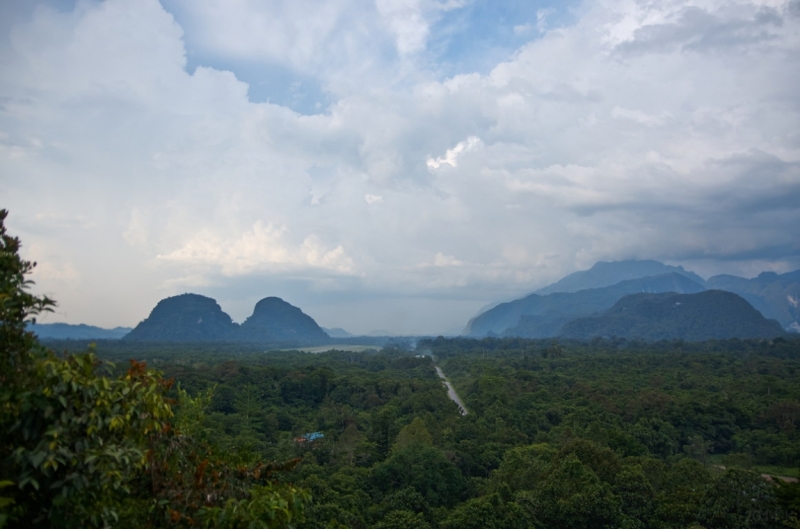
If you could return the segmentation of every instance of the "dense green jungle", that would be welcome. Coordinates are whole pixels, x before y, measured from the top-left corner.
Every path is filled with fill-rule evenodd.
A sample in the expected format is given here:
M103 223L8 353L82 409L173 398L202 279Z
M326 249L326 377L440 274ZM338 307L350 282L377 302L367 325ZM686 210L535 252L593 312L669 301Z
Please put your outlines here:
M765 474L797 479L800 459L800 340L643 343L622 340L583 342L489 338L480 340L435 338L362 353L335 351L319 354L290 351L265 352L254 346L227 344L133 345L110 341L96 345L97 357L117 363L111 375L123 374L127 357L143 361L176 382L168 394L176 400L178 417L186 405L193 416L192 436L231 464L251 465L258 461L299 461L293 469L273 476L311 494L298 527L409 528L692 528L799 527L800 486ZM462 417L435 373L435 363L448 375L469 412ZM82 350L84 343L49 343L55 350ZM322 432L322 438L307 440L311 432Z

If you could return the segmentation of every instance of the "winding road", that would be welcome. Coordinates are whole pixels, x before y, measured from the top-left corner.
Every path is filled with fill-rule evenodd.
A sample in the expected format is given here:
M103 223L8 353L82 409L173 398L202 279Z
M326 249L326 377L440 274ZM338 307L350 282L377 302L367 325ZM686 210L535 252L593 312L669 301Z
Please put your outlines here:
M465 406L458 395L450 382L445 375L441 368L437 366L435 366L436 371L439 377L443 380L444 384L447 388L448 392L448 397L454 402L458 405L461 415L464 416L468 413Z

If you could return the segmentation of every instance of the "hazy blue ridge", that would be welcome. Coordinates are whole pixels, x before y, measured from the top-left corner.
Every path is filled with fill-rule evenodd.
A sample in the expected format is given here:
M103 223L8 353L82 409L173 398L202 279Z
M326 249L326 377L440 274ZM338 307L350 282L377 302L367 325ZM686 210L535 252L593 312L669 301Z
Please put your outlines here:
M137 325L124 339L130 341L165 342L243 342L296 345L301 344L318 344L329 340L329 336L321 329L313 319L298 308L276 297L267 297L257 303L251 316L241 325L236 324L214 299L196 294L183 294L161 300L146 319Z
M238 328L229 315L225 313L214 299L196 294L183 294L161 300L151 312L148 318L139 323L124 339L130 341L191 342L198 341L226 341L235 339Z
M322 327L323 331L332 338L347 338L356 336L342 328L335 327L337 328L330 328Z
M766 317L777 320L785 329L794 332L800 332L800 269L789 273L779 274L772 272L763 272L757 278L749 279L728 275L719 275L709 278L706 284L708 288L724 290L736 293L748 301Z
M575 292L559 292L546 295L533 294L521 299L501 304L473 318L467 326L467 335L477 337L495 335L540 338L557 336L562 326L569 321L580 316L590 315L609 308L617 301L627 294L646 292L666 292L695 293L704 290L704 286L677 272L670 272L665 274L623 281L610 286L588 289Z
M283 342L312 343L322 343L329 339L328 334L318 325L314 319L304 313L298 308L277 297L268 297L259 301L256 305L253 313L240 327L237 339L250 342L278 343Z
M573 273L554 283L537 290L536 294L544 295L559 292L575 292L588 289L604 287L614 285L622 281L672 273L676 273L685 276L697 284L704 285L704 280L696 274L686 270L681 266L670 266L654 260L627 260L625 261L607 262L601 261L596 263L588 270Z
M128 334L132 329L128 327L117 327L109 329L83 324L52 323L34 324L29 324L25 327L36 335L41 340L117 340Z
M615 337L653 341L679 339L690 341L702 341L714 339L748 338L771 339L787 334L778 322L766 318L742 297L730 292L719 290L709 290L693 294L662 293L656 294L634 294L623 297L603 315L579 318L565 324L560 334L562 338L587 339L598 337Z

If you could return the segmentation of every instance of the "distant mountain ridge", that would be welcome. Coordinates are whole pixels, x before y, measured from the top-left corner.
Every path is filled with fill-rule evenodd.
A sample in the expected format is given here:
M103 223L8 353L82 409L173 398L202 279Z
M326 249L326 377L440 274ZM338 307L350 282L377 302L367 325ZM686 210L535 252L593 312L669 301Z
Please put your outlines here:
M674 273L682 275L698 284L703 285L705 281L697 274L687 271L681 266L671 266L652 260L627 260L612 262L599 261L588 270L575 272L550 285L537 290L536 294L544 295L559 292L574 292L594 288L600 288L617 284L622 281Z
M221 342L232 341L275 344L310 345L326 341L329 337L310 316L304 314L302 310L276 297L264 298L257 303L251 316L241 325L235 324L214 299L196 294L183 294L161 300L146 319L141 322L123 339L128 341L167 342Z
M634 294L623 297L602 315L574 319L563 326L560 336L565 338L586 339L597 337L616 337L654 341L660 340L684 339L690 341L703 341L713 339L750 338L772 339L787 334L777 321L767 319L748 302L736 294L719 290L707 290L693 294L662 293L656 294Z
M538 338L557 336L565 323L580 316L586 316L609 308L625 295L643 292L653 293L666 292L697 293L704 290L703 286L676 272L671 272L666 274L623 281L611 286L581 290L577 292L558 292L546 295L532 294L519 300L501 304L475 317L467 326L467 335L476 337L490 335Z
M772 272L764 272L756 278L749 279L728 275L717 275L706 280L680 266L673 266L650 260L631 260L615 262L598 262L591 269L574 273L523 298L504 303L489 304L469 321L463 334L474 337L491 336L511 336L537 338L558 336L567 323L579 317L596 316L612 307L617 301L630 294L670 292L693 295L708 289L722 290L737 294L768 319L774 319L789 332L800 332L800 270L780 275Z
M117 327L109 329L83 324L50 323L27 324L26 329L37 335L40 340L113 340L120 339L131 331L132 329L128 327Z
M335 328L331 328L321 327L326 334L332 338L349 338L355 336L349 332L342 328L337 327Z
M706 288L725 290L736 293L744 298L762 313L765 317L776 320L786 329L793 332L800 332L800 269L789 273L779 274L772 272L764 272L755 278L749 279L728 275L719 275L709 278L706 282Z

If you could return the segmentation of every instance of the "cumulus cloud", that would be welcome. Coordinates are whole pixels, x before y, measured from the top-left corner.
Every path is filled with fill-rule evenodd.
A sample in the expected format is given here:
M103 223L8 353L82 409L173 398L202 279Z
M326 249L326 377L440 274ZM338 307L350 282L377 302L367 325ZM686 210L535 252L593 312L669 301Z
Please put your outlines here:
M708 273L756 273L765 267L781 271L800 267L800 244L793 235L800 220L800 138L797 133L800 74L800 20L790 1L770 0L644 2L601 0L576 5L572 23L551 28L551 11L520 25L518 35L530 39L487 71L444 76L431 45L445 39L435 21L463 4L420 0L304 2L106 0L57 11L43 4L10 23L0 45L0 193L31 258L53 263L39 275L39 287L58 298L71 320L106 325L135 324L161 297L191 288L220 293L244 308L266 283L324 319L320 323L360 332L397 325L405 332L436 332L462 324L485 303L518 296L600 259L656 258ZM278 101L255 103L246 76L278 65L289 81L308 80L331 94L330 104L305 115ZM331 291L353 312L353 320L333 304ZM464 31L478 31L478 20L463 19ZM97 310L110 297L115 309Z
M663 113L660 115L651 115L638 110L629 110L618 106L613 108L611 114L613 118L626 119L651 127L662 125L670 117L668 113Z
M397 50L401 55L405 55L423 50L429 33L429 27L421 11L421 0L375 0L379 12L385 18L390 29L395 36Z
M480 143L480 139L473 136L466 140L458 143L455 147L446 151L445 155L434 159L428 159L425 164L432 169L438 169L441 165L446 164L456 168L458 164L458 157L463 153L471 149Z
M259 220L255 224L252 229L231 242L231 238L222 238L212 233L202 232L198 234L181 247L167 254L157 255L158 259L194 265L218 267L222 274L228 276L237 276L266 270L307 267L324 269L345 274L354 273L354 264L341 245L331 249L327 248L316 235L308 235L298 247L292 247L285 241L286 227L266 224Z
M443 254L442 252L438 252L434 257L433 265L439 267L458 266L462 266L464 263L453 256Z

